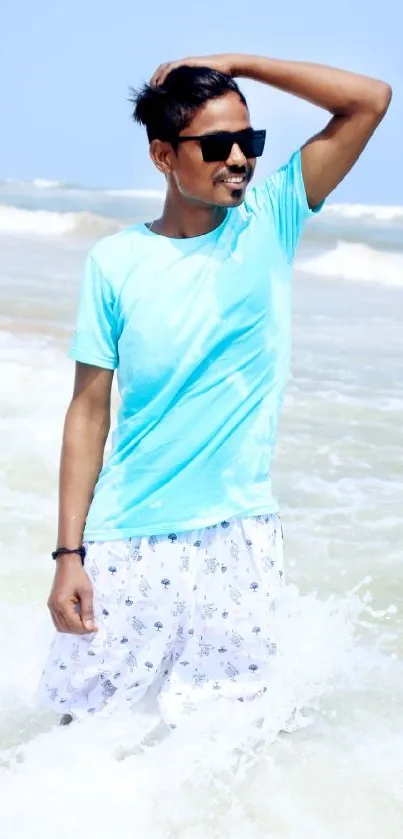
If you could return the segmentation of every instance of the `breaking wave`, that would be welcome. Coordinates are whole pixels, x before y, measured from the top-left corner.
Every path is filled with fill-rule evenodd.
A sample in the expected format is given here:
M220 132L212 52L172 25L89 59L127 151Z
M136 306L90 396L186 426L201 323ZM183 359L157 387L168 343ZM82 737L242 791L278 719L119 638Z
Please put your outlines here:
M310 259L297 261L296 266L297 270L314 275L318 275L360 281L374 282L386 286L403 286L403 254L378 250L364 244L339 241L336 247Z
M54 212L46 210L32 210L20 209L12 206L0 205L0 231L17 234L27 234L45 236L58 236L66 234L97 235L102 236L119 230L126 226L125 222L86 212Z

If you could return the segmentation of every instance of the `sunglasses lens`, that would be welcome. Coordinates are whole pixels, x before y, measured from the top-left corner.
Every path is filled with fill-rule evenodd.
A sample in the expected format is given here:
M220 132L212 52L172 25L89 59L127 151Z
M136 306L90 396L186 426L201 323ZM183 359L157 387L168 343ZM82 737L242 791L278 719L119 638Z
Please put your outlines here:
M231 138L226 134L212 134L212 135L204 137L200 142L204 162L219 162L224 161L229 157L233 143Z
M262 156L265 144L266 131L254 131L251 146L251 154L247 155L245 151L244 152L245 156L258 157Z
M204 162L221 162L227 160L231 153L232 148L235 143L239 146L244 155L248 159L262 156L265 143L265 131L255 131L252 129L248 129L237 133L219 133L210 135L205 137L200 140L202 154Z
M238 144L246 158L253 158L260 157L263 153L265 142L265 131L254 131L252 130L247 133L245 132L244 136L238 140Z

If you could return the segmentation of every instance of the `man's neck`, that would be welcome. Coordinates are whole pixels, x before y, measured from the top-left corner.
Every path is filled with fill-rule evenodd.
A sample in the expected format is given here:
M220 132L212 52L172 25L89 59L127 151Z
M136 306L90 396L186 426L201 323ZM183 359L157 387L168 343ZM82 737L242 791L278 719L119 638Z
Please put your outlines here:
M193 203L188 200L178 200L177 196L173 199L168 192L165 202L163 212L160 218L153 223L152 231L163 236L180 239L200 236L210 232L219 226L225 219L227 212L226 208Z

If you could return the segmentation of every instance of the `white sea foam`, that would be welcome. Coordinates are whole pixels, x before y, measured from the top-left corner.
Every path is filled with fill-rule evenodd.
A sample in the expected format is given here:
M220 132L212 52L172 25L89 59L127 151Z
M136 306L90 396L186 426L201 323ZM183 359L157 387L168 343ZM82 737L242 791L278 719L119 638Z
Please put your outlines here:
M0 231L17 234L29 234L45 236L54 236L72 233L80 233L84 235L104 235L118 230L125 226L125 222L86 212L70 212L62 213L45 210L28 210L0 204Z
M340 241L334 249L325 252L308 260L298 260L295 266L298 270L309 274L379 283L385 286L403 286L403 254L377 250L366 245L358 243L349 243Z
M93 188L75 183L53 180L48 180L39 177L29 181L7 178L3 181L0 180L0 186L16 187L17 191L26 190L30 192L33 188L39 190L50 190L54 189L59 191L64 190L68 195L72 191L88 195L92 194L99 197L101 201L103 197L146 199L163 201L165 194L163 190L143 188L130 188L120 187L101 189L103 188Z
M127 189L124 188L120 189L112 189L102 190L103 194L111 197L115 197L143 199L158 200L162 202L164 199L165 195L164 191L147 189Z
M344 219L355 219L365 221L383 221L390 222L396 220L403 220L403 206L395 205L376 205L354 204L328 204L324 210L324 215L330 215L337 216Z
M8 186L15 186L18 188L24 188L29 189L33 188L42 189L62 189L68 186L66 182L55 180L50 180L38 177L31 180L23 180L11 178L7 178L3 181L0 181L0 185L5 184Z
M32 186L41 189L48 189L59 188L63 186L62 182L54 180L48 180L40 178L35 178L32 182Z

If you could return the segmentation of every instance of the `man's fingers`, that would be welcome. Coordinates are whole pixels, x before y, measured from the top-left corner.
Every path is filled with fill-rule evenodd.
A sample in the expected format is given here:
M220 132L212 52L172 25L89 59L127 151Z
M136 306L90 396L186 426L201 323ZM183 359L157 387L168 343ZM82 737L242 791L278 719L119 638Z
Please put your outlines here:
M50 610L53 623L57 631L62 634L69 633L70 631L65 619L61 610L55 608L51 608Z
M86 630L83 626L80 615L76 610L74 601L67 599L60 602L54 603L50 608L53 622L57 630L62 633L79 634L86 634Z
M164 65L159 65L155 72L154 73L149 83L153 86L157 85L157 81L161 73L162 69Z
M73 601L67 599L62 606L62 613L59 619L66 625L66 629L63 631L74 634L84 634L84 630L82 624L80 616L76 609Z
M167 76L171 71L172 70L174 65L171 63L167 64L165 64L161 69L158 79L157 84L161 86L164 82Z
M87 587L78 591L80 599L80 612L82 625L85 631L90 632L98 631L95 625L93 607L93 594L92 587Z
M158 67L153 76L151 80L151 85L156 86L162 85L171 70L174 66L174 62L169 62L163 64Z
M62 613L61 612L58 616L58 623L59 627L58 631L63 634L68 634L70 631L65 619Z
M59 618L58 613L54 611L54 610L49 604L49 609L51 616L51 618L56 630L59 632L65 631L66 630L62 630L61 625Z
M185 66L197 67L198 66L210 66L217 67L218 70L222 68L217 65L217 61L213 61L211 60L218 57L214 57L205 58L205 65L202 58L186 58L179 60L167 62L159 66L152 77L150 84L156 86L162 85L170 72L180 67Z
M79 635L89 634L97 631L94 620L93 609L93 590L89 577L81 566L69 563L58 567L48 601L48 605L54 625L58 632Z

